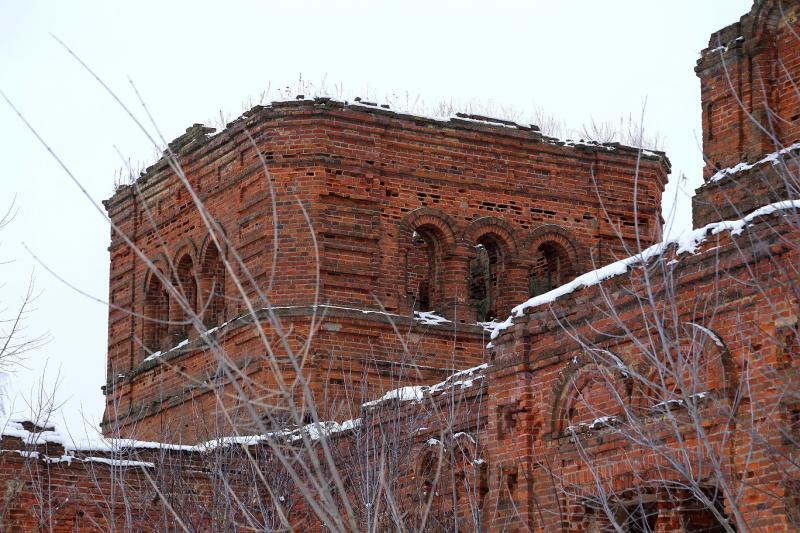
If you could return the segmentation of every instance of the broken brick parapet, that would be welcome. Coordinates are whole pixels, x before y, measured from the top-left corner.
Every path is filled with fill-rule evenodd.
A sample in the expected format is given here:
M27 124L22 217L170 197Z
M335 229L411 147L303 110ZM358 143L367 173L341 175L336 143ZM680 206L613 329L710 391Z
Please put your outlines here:
M695 229L716 221L738 219L762 206L782 200L788 200L800 197L800 183L797 178L800 173L800 144L772 152L753 164L741 164L729 169L716 172L709 181L697 189L692 199L692 216Z

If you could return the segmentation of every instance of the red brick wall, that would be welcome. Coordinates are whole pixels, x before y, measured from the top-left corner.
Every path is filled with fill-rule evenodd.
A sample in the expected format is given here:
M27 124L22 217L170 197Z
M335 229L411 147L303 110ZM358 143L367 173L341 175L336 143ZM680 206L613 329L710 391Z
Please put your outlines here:
M551 143L533 131L463 121L444 123L316 100L256 110L245 120L270 163L280 226L276 274L271 283L273 202L240 134L234 128L209 141L196 129L174 143L194 184L231 241L224 256L239 252L281 321L289 348L302 354L322 418L361 416L362 427L331 439L331 451L361 520L376 508L363 502L363 482L378 471L378 449L383 473L407 524L428 531L603 531L612 528L606 512L644 514L655 532L713 531L714 514L689 491L693 483L718 503L718 512L754 531L793 531L800 490L797 458L800 376L797 297L800 232L796 213L769 215L732 237L728 231L710 235L697 254L665 257L526 312L496 340L489 354L466 292L476 243L489 247L505 292L496 295L499 314L525 298L528 271L554 261L571 263L560 282L589 268L593 251L604 262L623 250L611 240L613 226L601 219L586 180L595 175L612 215L631 239L630 171L636 155L623 148L569 147ZM236 457L235 445L223 453L139 448L119 457L83 449L72 462L48 461L65 453L58 445L27 447L17 438L0 439L0 518L6 531L176 530L175 511L192 528L225 530L267 509L281 505L299 531L325 531L301 497L263 447L252 447L260 471L285 499L277 499ZM293 379L273 323L265 332L280 374L266 368L265 347L245 316L202 339L189 332L189 344L163 356L163 364L142 362L146 324L126 309L181 318L176 308L159 296L146 308L144 294L152 281L141 259L116 236L112 243L111 299L119 308L110 312L108 404L104 430L167 440L192 441L260 428L241 414L236 398L215 399L217 363L206 343L217 342L241 372L249 400L266 398L277 378ZM168 264L188 255L198 279L194 297L212 302L202 319L208 326L233 319L245 310L228 275L223 282L225 299L209 297L221 276L195 209L162 164L141 181L141 198L126 187L107 203L113 221L172 277ZM695 210L706 222L727 215L721 201L738 201L743 211L776 193L774 167L757 187L749 174L707 185ZM723 102L717 110L724 119L705 146L725 161L739 162L739 154L763 154L768 144L733 124L739 111ZM437 381L450 372L489 359L489 369L415 402L387 401L363 410L358 404L400 384ZM435 272L429 304L455 322L426 328L411 320L409 299L426 275L425 254ZM640 190L648 225L655 227L666 162L646 157ZM310 231L295 196L300 197L320 247L320 299L324 322L310 319L316 283ZM653 364L677 352L696 360L659 380ZM721 90L708 51L699 65L705 95ZM742 24L765 29L774 7L759 1ZM89 457L148 461L153 467L106 465ZM180 339L186 325L170 324L163 335L165 347ZM234 510L218 497L223 478L240 503ZM229 406L233 421L217 426L219 404ZM322 448L313 446L293 457L302 465ZM602 492L612 495L613 510L597 506ZM410 247L414 232L425 240L426 251ZM141 207L150 204L157 221L153 229ZM725 54L745 57L736 40ZM739 25L721 32L735 41ZM686 395L698 408L686 409Z
M800 478L792 462L798 447L785 436L792 423L788 397L796 396L798 344L790 339L798 326L797 265L800 260L798 217L794 215L765 218L733 240L726 231L708 241L699 255L681 255L678 263L668 267L670 254L651 268L646 282L641 269L556 300L553 304L531 309L497 340L488 379L488 430L483 436L494 491L502 489L504 472L517 473L513 490L507 492L507 502L490 521L493 527L504 521L517 524L520 517L536 531L584 531L605 522L605 511L596 508L602 487L612 495L608 502L652 500L660 531L688 531L685 520L711 520L691 503L696 497L671 491L696 476L697 482L719 490L707 458L715 456L725 481L738 490L736 499L721 502L731 521L734 507L742 513L750 531L794 531L786 513L794 503L782 491ZM676 407L668 414L658 403L681 397L681 383L687 395L701 395L696 417L689 416L685 407ZM676 364L661 378L654 373L653 358L665 361L679 353L687 357L685 366ZM615 416L622 422L586 424L604 416ZM664 342L657 332L656 321L675 342ZM646 283L654 293L651 301L644 289ZM603 350L602 356L593 356L592 350Z
M788 531L800 483L786 431L800 418L798 404L784 393L798 381L797 304L798 219L773 214L733 238L726 232L711 237L698 254L664 258L646 271L639 268L527 312L484 353L485 332L474 324L478 304L468 293L478 243L490 250L496 312L501 317L528 295L530 271L544 279L547 265L567 263L557 283L623 254L638 225L648 243L658 238L660 199L669 165L662 156L644 156L639 177L638 222L631 202L638 153L620 146L566 146L527 128L464 117L446 122L401 115L375 107L314 100L256 108L214 138L198 125L172 143L188 178L228 241L221 255L235 263L233 274L223 271L192 199L163 160L133 186L122 188L105 204L113 221L143 252L139 258L119 234L112 235L110 299L106 432L176 441L196 441L225 434L261 431L232 395L233 387L219 375L214 345L239 369L248 400L269 398L277 380L295 377L274 322L265 329L266 345L260 340L232 280L239 277L258 310L272 303L290 349L304 356L304 369L323 419L362 417L368 433L390 436L396 464L388 478L412 524L431 509L427 530L448 530L457 514L469 532L471 511L486 531L583 531L610 527L604 511L592 507L601 488L612 491L624 505L641 502L658 532L695 530L711 523L708 512L676 485L686 481L666 457L681 438L695 481L713 491L725 480L737 491L736 502L720 498L720 512L731 517L738 508L752 531ZM784 2L785 14L764 0L737 24L715 34L696 67L702 87L705 152L712 163L727 167L774 150L774 143L748 121L745 111L767 121L766 102L782 119L775 129L782 144L796 141L795 101L776 64L797 73L797 47L787 37L797 25L796 2ZM119 492L119 468L86 469L88 450L71 463L25 457L19 440L2 438L0 478L7 490L2 509L3 526L12 530L85 531L123 526L132 516L143 531L176 527L142 468L128 470L126 492ZM216 486L208 467L221 457L140 449L130 457L170 468L184 484L171 486L167 500L203 529L232 518L214 514ZM399 385L433 381L489 358L486 376L419 402L385 402L372 411L359 404ZM752 210L775 189L729 180L704 187L699 221L723 214L722 199ZM352 456L368 449L355 432L336 437L334 453L352 491L376 465ZM670 349L696 356L697 376L678 371L656 385L646 354L664 358ZM184 314L173 302L182 297L202 311L206 327L232 321L203 340L188 324L147 325L139 313L180 322ZM454 322L424 327L408 317L427 276L429 306ZM658 407L686 390L687 379L698 393L700 420L687 420L686 410ZM664 448L641 447L619 421L599 422L597 414L625 419L623 407L637 414L644 437ZM322 530L290 488L291 521L306 531ZM233 466L244 502L274 504ZM180 294L163 295L144 258L154 261L166 278L179 280ZM154 348L170 348L187 335L189 342L154 362L143 362L142 339ZM269 168L273 196L258 155L240 126L246 126ZM720 461L721 473L708 469L709 445ZM315 322L309 306L317 300L326 318ZM220 426L219 405L229 406L232 419ZM59 458L64 450L50 445L35 451ZM666 341L653 336L656 324L675 335ZM443 475L431 477L432 465L444 457ZM370 417L371 412L391 413L393 422ZM727 77L745 104L736 105ZM265 463L259 470L273 474L281 468ZM616 321L607 314L609 302L621 316ZM415 233L426 244L413 247Z
M697 190L692 200L692 216L695 229L720 220L736 220L762 206L783 200L793 199L800 196L800 184L796 178L800 173L800 163L796 152L783 158L782 162L776 165L769 162L757 166L752 169L740 172L706 184Z
M4 436L0 441L0 480L4 496L0 504L0 531L17 533L64 532L74 533L120 531L162 532L167 531L231 531L244 526L269 531L281 527L274 508L279 504L285 512L294 512L293 522L301 529L305 521L304 503L291 495L292 489L285 479L274 476L275 466L267 449L255 446L249 448L249 457L244 455L242 448L232 447L209 452L177 451L166 448L125 448L113 453L93 450L74 451L65 456L63 446L52 443L26 447L19 439ZM241 506L228 506L225 494L235 494ZM221 486L221 472L225 472L226 489ZM260 469L265 477L252 476L256 469ZM273 491L274 498L266 488L267 483ZM223 468L210 467L211 463Z
M784 435L797 416L797 407L786 394L787 387L798 383L797 296L791 289L800 281L791 266L800 263L798 218L772 215L732 238L727 231L711 238L697 255L684 254L673 264L668 254L649 274L656 307L642 307L644 283L641 268L605 281L603 287L586 288L530 311L496 341L492 365L484 372L452 381L452 386L418 402L388 401L359 413L364 423L355 434L346 432L331 440L334 455L358 516L365 511L362 487L377 471L371 446L380 438L395 461L386 463L387 480L403 510L407 525L419 524L429 507L426 531L451 531L458 515L459 530L474 531L474 516L486 531L588 531L610 526L604 510L592 507L600 486L620 496L611 503L643 501L656 532L684 532L713 521L693 496L678 486L687 482L663 453L678 448L699 484L716 487L709 461L700 460L710 445L717 453L726 480L739 495L734 503L721 499L721 512L731 517L734 507L742 513L750 531L790 531L799 475L793 463L794 448ZM79 451L72 463L48 463L43 456L60 457L64 450L56 445L35 448L41 455L34 461L15 452L25 447L17 439L3 438L0 455L0 481L10 491L0 514L4 525L15 531L38 531L43 508L54 531L95 531L133 519L142 532L174 527L173 511L202 529L212 520L224 529L237 520L215 489L215 465L222 465L229 486L249 512L256 513L272 496L229 456L243 457L236 447L201 453L138 448L110 457L101 452ZM625 368L649 377L641 352L661 346L648 322L656 308L667 315L666 328L689 336L678 342L685 348L699 342L696 390L706 393L699 405L699 424L691 423L681 405L669 411L679 421L680 449L667 411L654 409L664 393L639 387L612 358L601 364L572 339L581 338L616 355ZM621 414L618 396L638 414L645 438L664 446L655 450L637 445L625 424L580 426L600 415ZM271 477L270 483L284 488L290 521L304 531L325 531L292 486ZM89 456L153 462L154 468L118 467L84 461ZM281 471L258 446L250 448L270 476ZM609 293L621 323L603 317ZM173 506L171 511L157 495L152 479ZM740 405L736 419L728 418L733 401ZM707 327L712 336L689 323Z
M333 308L319 308L315 332L309 333L310 313L307 308L275 309L288 343L308 382L321 418L343 420L358 417L361 403L380 397L384 392L409 383L440 381L456 370L478 365L487 358L488 334L481 328L463 326L455 333L452 324L437 326L415 325L404 317ZM220 355L225 354L242 373L239 380L249 396L259 399L255 408L261 417L267 409L259 404L269 397L271 405L285 407L271 362L250 321L241 320L212 335L207 345L200 339L157 360L148 361L119 378L106 389L108 401L104 424L105 433L166 442L191 442L207 440L219 434L247 434L263 432L264 427L258 427L251 414L239 409L244 404L220 371ZM284 346L262 311L265 333L283 379L290 387L297 374ZM230 409L231 421L220 413L222 403ZM300 389L295 386L298 404L302 404Z
M223 445L219 434L207 446L191 448L149 443L119 442L115 452L87 448L68 451L54 440L34 446L12 436L0 437L0 485L6 489L0 504L0 530L7 531L161 531L187 528L195 531L281 530L277 508L286 515L294 530L320 532L333 528L315 515L294 482L290 479L267 444ZM326 443L345 488L356 524L362 525L378 514L381 530L390 528L389 511L376 492L390 491L402 509L402 521L415 531L478 531L482 509L491 505L485 457L480 436L486 424L483 408L487 383L479 370L414 402L386 400L357 413L362 423L353 430L331 435ZM328 483L327 460L317 442L308 445L278 437L273 441L292 462L302 483L314 476L317 482ZM322 473L299 465L309 463L312 455L323 465ZM381 468L384 478L375 477L376 468ZM344 504L339 511L346 516Z

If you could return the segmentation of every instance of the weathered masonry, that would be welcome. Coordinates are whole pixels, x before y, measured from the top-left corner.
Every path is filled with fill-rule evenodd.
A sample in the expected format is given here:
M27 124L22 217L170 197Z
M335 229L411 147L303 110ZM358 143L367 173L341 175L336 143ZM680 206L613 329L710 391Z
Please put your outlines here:
M669 165L664 155L619 146L567 143L544 137L536 128L470 115L444 121L401 114L371 104L299 99L252 110L216 135L197 125L170 145L185 173L179 176L165 158L107 202L108 212L125 235L113 235L107 404L102 439L76 443L71 435L25 421L10 421L0 429L0 531L365 531L488 532L766 533L800 531L800 146L797 135L800 0L758 0L739 22L714 34L698 62L704 121L705 182L693 200L694 231L660 243L659 203ZM258 424L262 411L286 401L299 403L301 416ZM305 419L310 396L280 397L302 372L318 410Z
M136 255L122 236L112 235L110 311L106 428L135 424L139 433L154 438L176 432L188 438L215 400L199 383L217 382L218 363L204 348L205 328L231 359L267 386L275 376L257 364L263 344L255 333L245 300L280 317L295 350L304 344L317 317L325 315L314 334L314 353L304 370L326 377L313 382L320 397L336 398L355 376L364 377L376 394L405 380L437 377L486 361L484 330L479 323L506 316L514 304L572 279L576 274L629 253L638 236L646 244L659 240L660 200L670 165L662 153L641 152L618 144L565 143L542 135L537 128L476 116L462 116L443 121L396 113L378 106L316 98L254 108L217 135L197 124L171 144L189 183L183 183L165 159L147 170L134 185L121 188L106 204L111 219L151 263ZM422 334L410 353L397 341L396 323ZM411 320L414 311L433 311L450 321L438 326ZM196 204L201 201L208 216L202 218ZM244 295L232 280L231 274L241 281ZM193 324L190 309L200 318Z

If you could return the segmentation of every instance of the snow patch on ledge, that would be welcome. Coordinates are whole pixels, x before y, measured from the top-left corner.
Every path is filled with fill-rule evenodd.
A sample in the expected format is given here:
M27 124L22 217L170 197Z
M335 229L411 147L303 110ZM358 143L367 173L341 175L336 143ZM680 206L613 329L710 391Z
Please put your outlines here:
M777 202L761 207L741 219L711 223L701 228L682 233L668 240L655 244L639 253L586 273L569 282L541 295L536 296L513 308L510 316L505 320L496 324L491 334L491 340L496 339L502 331L512 326L514 318L522 317L527 309L551 303L560 297L580 289L597 285L607 279L624 274L633 266L646 263L653 258L663 255L670 246L676 246L675 256L687 253L695 254L697 249L709 235L715 235L727 230L733 235L738 235L756 218L784 210L800 209L800 200L789 200Z
M177 344L171 348L163 352L161 350L152 353L143 360L143 362L147 362L158 358L168 354L185 346L189 344L189 339L187 338L181 341Z
M705 334L713 341L715 345L719 347L724 349L725 346L721 339L712 331L708 328L699 324L693 322L689 322L689 324Z
M478 326L482 327L485 332L491 333L501 322L496 319L492 319L491 321L477 322Z
M615 147L610 145L610 143L600 143L602 142L581 139L576 141L572 139L566 139L559 142L568 147L576 147L581 146L594 148L609 151L614 151ZM644 155L646 151L649 154L654 154L653 152L646 150L640 150Z
M758 161L754 163L748 163L742 162L732 167L720 170L713 175L708 181L710 183L716 182L726 177L735 175L762 165L769 163L776 165L782 161L782 156L798 150L800 150L800 142L783 149L769 154Z
M409 386L402 387L388 391L380 398L362 404L362 408L369 408L374 407L386 402L394 400L402 402L421 402L426 396L441 392L445 393L449 390L457 388L461 390L472 387L475 381L483 379L484 375L479 373L487 368L489 364L485 363L465 370L456 372L443 381L433 385Z
M421 323L425 325L440 325L450 323L450 321L432 311L423 312L421 311L414 311L414 319Z
M395 389L389 391L379 398L362 404L363 407L370 407L392 400L397 400L402 402L409 401L418 401L423 399L425 393L429 388L425 386L407 386Z
M101 457L96 457L92 456L83 458L82 461L86 463L98 463L116 467L132 467L155 468L154 463L150 462L131 460L117 459Z
M727 45L718 46L712 49L708 50L707 54L720 53L724 53L728 51L735 43L740 42L745 40L744 36L739 36L733 40Z
M327 309L351 311L356 311L366 315L375 314L393 318L408 318L397 314L384 311L356 308L326 304L317 304L319 305L297 306L275 306L268 308L263 308L259 311L271 311L308 308L319 309ZM414 311L412 318L416 321L423 325L436 326L452 322L433 311ZM185 347L191 342L187 337L176 344L176 345L164 351L159 350L152 353L143 359L143 362L149 362L168 355L173 352ZM241 318L248 316L248 314L243 314L235 318L221 324L208 329L200 333L201 338L205 338L228 326L231 323ZM0 417L3 413L2 394L2 373L0 373ZM124 377L123 373L120 377Z
M588 431L593 431L601 428L612 427L620 422L620 418L613 416L601 416L590 422L580 423L575 425L571 425L566 428L566 433L573 434Z

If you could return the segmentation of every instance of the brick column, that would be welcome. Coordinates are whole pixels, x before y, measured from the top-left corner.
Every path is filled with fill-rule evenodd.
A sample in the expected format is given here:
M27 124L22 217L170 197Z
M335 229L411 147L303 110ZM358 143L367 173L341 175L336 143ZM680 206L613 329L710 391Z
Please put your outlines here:
M468 304L468 286L470 261L475 254L469 246L463 243L455 243L445 254L442 260L442 271L439 277L439 282L441 286L440 300L435 308L440 309L445 317L458 323L474 323L476 319L475 310Z
M505 277L501 291L498 297L498 318L503 319L508 315L513 307L525 301L529 298L529 274L531 266L531 262L527 260L517 259L508 261L505 268Z

